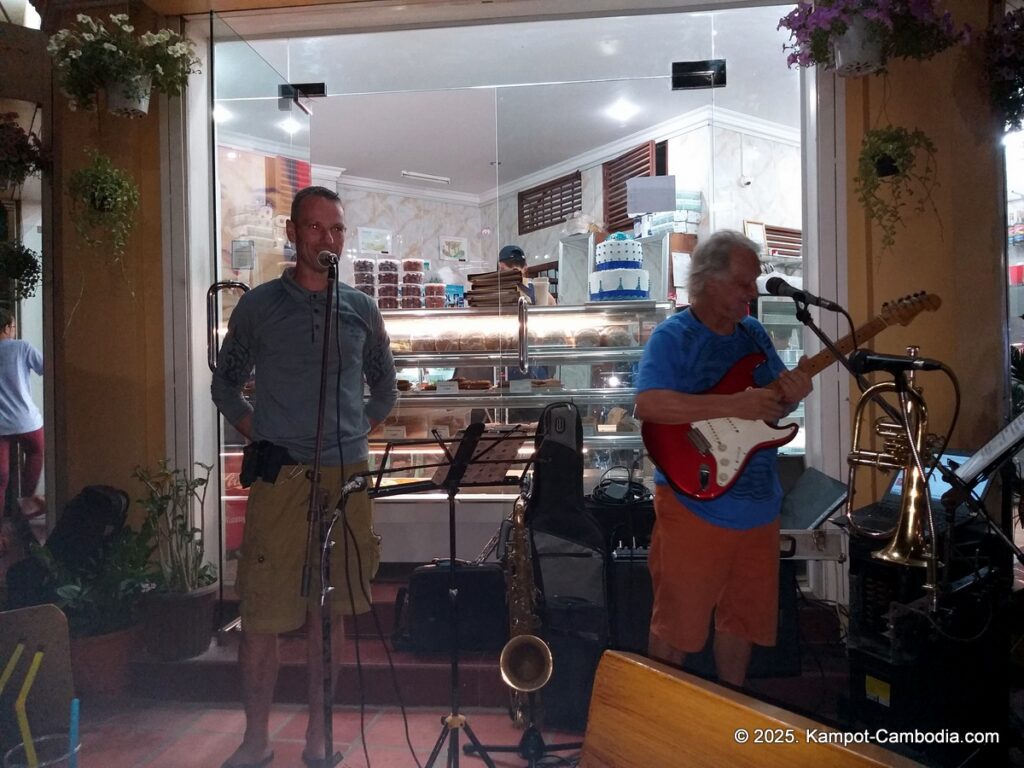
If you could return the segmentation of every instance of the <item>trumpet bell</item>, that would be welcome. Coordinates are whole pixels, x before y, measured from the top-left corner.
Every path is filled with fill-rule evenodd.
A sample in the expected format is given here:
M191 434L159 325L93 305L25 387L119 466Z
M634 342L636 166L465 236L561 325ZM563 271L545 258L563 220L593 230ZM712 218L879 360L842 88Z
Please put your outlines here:
M522 634L511 638L504 646L500 656L499 665L502 678L507 685L517 691L528 693L541 689L550 679L553 669L553 661L551 651L546 642L534 635Z

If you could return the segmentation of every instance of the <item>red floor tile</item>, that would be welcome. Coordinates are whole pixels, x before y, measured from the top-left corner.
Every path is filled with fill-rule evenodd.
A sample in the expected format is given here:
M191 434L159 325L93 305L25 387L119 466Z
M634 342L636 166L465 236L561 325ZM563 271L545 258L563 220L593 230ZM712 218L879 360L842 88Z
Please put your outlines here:
M340 748L358 740L360 735L360 714L358 709L336 709L333 714L332 723L333 736L336 746ZM292 718L285 722L279 730L271 729L273 739L304 742L308 717L306 707L296 707ZM366 708L365 721L367 728L378 717L379 708Z
M232 707L210 708L198 711L194 720L189 726L190 730L240 735L244 733L245 725L245 715L239 704ZM274 707L270 714L269 723L270 734L274 734L282 728L295 717L300 708L296 706L288 707ZM303 714L302 720L304 728L305 719Z
M150 761L143 764L147 768L218 768L234 751L238 746L240 738L235 734L193 731L181 735Z

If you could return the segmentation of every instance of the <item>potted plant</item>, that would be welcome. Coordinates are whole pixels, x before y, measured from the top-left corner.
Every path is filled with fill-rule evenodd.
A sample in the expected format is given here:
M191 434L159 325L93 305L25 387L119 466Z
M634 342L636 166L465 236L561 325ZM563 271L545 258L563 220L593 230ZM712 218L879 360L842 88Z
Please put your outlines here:
M70 174L68 185L68 193L71 201L72 219L79 234L85 243L93 247L105 247L112 255L115 262L122 262L129 236L134 226L134 219L139 200L138 188L130 175L113 164L109 157L95 151L89 151L90 164Z
M1 241L0 246L0 281L6 282L10 287L10 295L14 300L19 301L33 296L41 274L41 267L39 254L23 245L22 241ZM5 292L0 285L0 292Z
M866 131L858 159L858 169L854 182L856 193L869 218L877 222L881 229L883 245L888 248L894 244L896 225L902 221L902 209L916 196L915 210L921 213L931 201L931 193L937 184L935 177L936 165L935 157L936 149L931 139L922 131L890 126Z
M48 51L54 60L61 89L68 98L70 109L95 109L97 91L106 89L109 110L117 114L136 116L147 113L150 92L153 87L168 95L179 95L186 86L189 75L199 71L192 41L168 29L137 35L126 14L111 14L109 26L99 19L79 14L76 27L61 29L48 42Z
M150 560L153 548L151 531L145 525L138 531L126 526L110 538L101 549L82 566L72 567L46 547L33 545L33 557L43 565L44 580L67 617L71 636L71 656L76 689L79 695L122 695L128 692L130 680L129 662L139 644L140 630L140 613L143 595L153 587L153 566Z
M0 113L0 187L20 186L28 177L39 173L43 170L44 164L42 145L38 136L33 131L27 131L20 125L17 112Z
M168 459L162 459L155 470L136 466L133 476L145 486L147 493L137 501L146 512L148 527L153 531L158 565L157 588L146 598L144 632L147 651L155 657L165 661L196 657L208 648L212 632L217 593L216 570L206 561L203 532L205 520L205 501L211 466L197 462L191 474L184 470L171 468Z
M935 0L802 0L795 9L781 19L778 28L789 29L793 43L783 47L790 52L787 58L789 66L823 66L845 76L863 75L883 69L887 60L892 58L927 59L960 41L966 41L966 32L957 32L950 13L941 11Z
M1000 22L992 26L985 34L985 65L992 103L1004 120L1007 130L1020 130L1024 121L1024 7L1006 14Z

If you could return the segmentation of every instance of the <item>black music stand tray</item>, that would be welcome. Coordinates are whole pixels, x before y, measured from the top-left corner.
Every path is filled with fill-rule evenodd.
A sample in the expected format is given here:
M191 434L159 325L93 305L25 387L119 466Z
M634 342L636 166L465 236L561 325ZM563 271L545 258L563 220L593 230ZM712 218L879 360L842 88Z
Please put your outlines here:
M448 579L450 635L450 713L441 718L442 729L424 768L432 768L447 740L448 746L447 768L459 768L459 731L464 730L476 753L489 768L497 768L472 730L465 715L459 712L459 683L458 592L456 574L456 533L455 496L462 487L509 485L506 475L512 464L532 462L518 459L518 450L528 435L518 427L484 436L484 423L471 423L453 439L454 454L450 452L439 437L436 442L444 452L448 462L421 466L437 468L431 480L381 488L380 484L391 443L386 451L374 486L369 492L372 498L442 489L447 494L449 510L449 546Z

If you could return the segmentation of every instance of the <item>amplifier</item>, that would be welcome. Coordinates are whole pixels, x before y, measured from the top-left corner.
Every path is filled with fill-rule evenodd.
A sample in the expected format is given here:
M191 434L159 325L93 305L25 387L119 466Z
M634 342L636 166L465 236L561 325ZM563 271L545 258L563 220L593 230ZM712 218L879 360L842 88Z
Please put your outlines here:
M653 598L651 580L647 564L648 548L620 548L613 550L610 560L609 592L610 606L611 645L614 649L646 653ZM777 643L774 647L754 646L748 674L752 677L800 676L801 664L797 602L796 562L781 560L780 566L779 621ZM714 676L712 648L714 629L712 625L707 644L700 653L688 655L684 668L706 676Z

